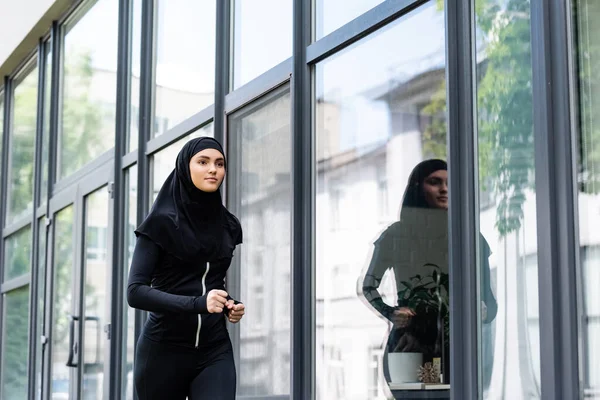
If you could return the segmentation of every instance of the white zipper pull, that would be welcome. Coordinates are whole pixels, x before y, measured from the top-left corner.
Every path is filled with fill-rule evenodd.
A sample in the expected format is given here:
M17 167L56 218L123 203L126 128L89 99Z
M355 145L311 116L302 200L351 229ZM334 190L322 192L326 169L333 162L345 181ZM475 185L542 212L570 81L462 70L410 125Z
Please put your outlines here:
M206 277L209 271L210 267L210 263L208 261L206 264L206 270L202 278L202 295L206 295ZM195 347L198 348L199 343L201 326L202 322L201 318L201 314L198 314L198 323L196 337Z

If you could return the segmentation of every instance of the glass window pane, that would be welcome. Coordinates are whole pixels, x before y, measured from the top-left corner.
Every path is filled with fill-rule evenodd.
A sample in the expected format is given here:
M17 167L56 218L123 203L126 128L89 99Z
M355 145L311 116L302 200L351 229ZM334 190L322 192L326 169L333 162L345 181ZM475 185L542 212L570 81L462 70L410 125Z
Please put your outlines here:
M29 286L14 290L4 294L3 325L3 335L2 350L0 353L2 373L0 387L0 398L5 399L25 399L27 395L28 373L28 346L29 296Z
M168 176L173 170L175 168L176 158L178 153L182 149L186 142L193 138L203 136L214 137L213 128L213 124L211 123L172 144L168 147L155 154L153 158L153 183L151 195L152 202L155 200L162 185Z
M133 7L132 20L132 59L131 82L130 117L128 145L127 152L135 151L138 147L139 127L140 86L141 62L141 40L142 0L133 0L132 7Z
M289 91L263 101L251 111L243 110L231 116L229 136L236 139L235 150L229 155L230 163L235 171L237 192L235 206L235 211L242 224L244 235L244 242L241 253L241 290L239 296L249 310L240 326L240 350L238 395L265 398L271 395L290 395L290 350L291 342L290 327L291 219L292 207L291 166L291 100ZM264 233L268 225L268 234Z
M31 269L31 250L32 236L31 229L29 226L8 237L5 242L5 258L4 281L12 279L28 273Z
M107 294L107 276L109 269L108 245L109 235L109 198L108 191L105 186L86 197L85 220L85 235L84 239L85 247L84 272L84 319L79 326L83 326L82 361L84 368L82 380L83 400L96 400L103 391L106 343L103 333L104 326L109 322L105 309Z
M118 34L118 2L111 0L99 0L79 20L68 23L64 40L62 116L58 147L59 151L58 177L63 178L73 173L114 146L114 139L116 104L116 81Z
M43 330L44 326L45 297L46 279L46 230L45 219L41 218L38 222L38 234L39 238L38 247L38 259L37 266L38 270L37 295L37 310L36 323L38 336L44 334ZM42 365L42 345L36 346L35 363L35 376L36 400L41 399L42 373L41 369Z
M481 300L480 327L480 375L483 399L512 398L540 399L540 379L538 282L536 197L534 136L533 129L530 0L491 1L476 0L476 41L479 45L477 54L476 77L478 137L479 221L479 272ZM486 298L497 298L497 307L484 306Z
M137 227L137 166L133 166L128 169L126 183L127 181L125 208L125 215L127 215L127 223L125 227L124 240L124 245L126 257L125 261L127 266L125 280L129 274L134 248L136 241L134 231ZM126 353L125 366L123 370L123 385L122 398L128 400L133 400L133 368L135 349L134 343L135 337L135 309L130 307L125 303L126 310L124 316L125 337L124 341L126 348Z
M7 225L32 211L33 199L34 153L36 130L38 82L38 70L34 67L14 89L14 104L12 130L10 134L10 146L8 180L8 194Z
M369 399L449 397L448 236L447 213L448 197L446 155L445 78L445 35L444 14L430 2L331 58L317 64L316 71L316 280L316 355L317 399ZM419 366L427 369L427 386L418 379Z
M45 60L46 65L45 74L44 101L44 114L42 126L42 176L41 181L40 204L42 204L46 201L48 186L48 173L49 163L48 165L49 151L50 125L51 91L52 63L52 54L50 50L50 44L49 42L45 44L46 51Z
M216 30L216 0L177 0L159 0L157 11L158 23L156 65L155 111L153 135L157 136L201 110L214 103Z
M70 318L72 311L72 288L74 276L74 249L73 245L74 239L74 217L73 206L69 206L58 213L54 221L54 240L53 267L54 271L53 302L53 309L51 333L52 346L51 363L51 398L68 398L70 389L70 368L66 366L69 354L69 334Z
M385 0L315 0L315 35L317 40L325 36L346 24L384 1Z
M250 81L288 58L292 55L292 0L235 0L233 18L233 89L236 89Z
M578 119L579 127L577 138L578 155L577 160L579 231L581 274L582 281L580 287L583 302L579 305L582 314L581 345L582 375L584 395L586 399L600 399L600 296L598 290L600 286L600 231L598 227L600 223L600 142L600 124L597 119L600 114L600 77L598 73L600 63L600 2L592 0L571 0L574 19L574 44L575 60L578 80Z

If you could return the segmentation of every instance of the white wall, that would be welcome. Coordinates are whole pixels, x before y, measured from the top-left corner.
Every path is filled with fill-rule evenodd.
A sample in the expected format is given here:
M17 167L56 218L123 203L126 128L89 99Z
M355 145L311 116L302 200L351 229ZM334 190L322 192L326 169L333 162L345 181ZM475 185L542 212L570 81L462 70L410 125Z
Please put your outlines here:
M0 64L2 65L40 19L56 0L0 0L0 14L2 21L0 25Z

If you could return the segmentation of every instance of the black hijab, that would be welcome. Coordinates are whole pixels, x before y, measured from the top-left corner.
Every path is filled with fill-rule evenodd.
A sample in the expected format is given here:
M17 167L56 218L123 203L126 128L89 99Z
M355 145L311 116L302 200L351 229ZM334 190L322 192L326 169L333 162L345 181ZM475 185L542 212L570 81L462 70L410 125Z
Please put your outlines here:
M426 201L422 187L426 178L433 173L439 170L447 170L447 164L445 161L438 159L431 159L423 161L416 166L411 173L407 187L402 202L402 208L408 207L419 208L431 208L427 201Z
M183 261L196 262L205 260L211 261L221 256L221 246L226 231L239 229L239 232L232 232L232 236L236 241L235 245L241 243L241 228L237 219L226 210L222 203L220 188L213 192L205 192L196 188L191 177L189 164L192 157L199 152L208 149L214 149L220 152L225 157L223 149L219 142L209 137L199 137L191 140L186 143L177 156L175 168L168 177L161 188L149 214L135 232L137 236L145 235L171 255Z

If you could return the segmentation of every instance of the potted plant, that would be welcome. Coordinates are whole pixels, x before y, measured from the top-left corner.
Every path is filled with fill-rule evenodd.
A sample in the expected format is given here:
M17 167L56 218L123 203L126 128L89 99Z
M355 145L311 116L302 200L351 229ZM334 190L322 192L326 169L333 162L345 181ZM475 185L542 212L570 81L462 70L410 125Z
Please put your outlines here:
M405 381L409 376L411 380L416 380L417 371L425 358L428 362L437 357L441 358L441 367L440 372L444 371L445 359L444 355L449 342L449 276L436 265L426 264L422 269L427 273L414 275L400 284L401 289L398 293L398 308L409 308L413 314L404 326L399 329L398 339L391 348L391 352L388 356L391 380L400 379Z

